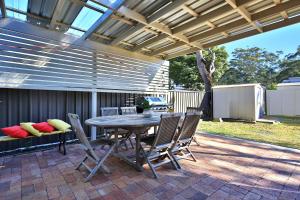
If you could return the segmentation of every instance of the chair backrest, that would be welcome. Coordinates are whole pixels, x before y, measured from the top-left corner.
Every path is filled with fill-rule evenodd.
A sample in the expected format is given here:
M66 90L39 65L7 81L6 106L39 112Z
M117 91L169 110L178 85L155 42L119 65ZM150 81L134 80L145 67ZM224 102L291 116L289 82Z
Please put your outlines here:
M161 115L161 119L159 127L153 144L153 147L168 145L169 144L170 146L172 142L176 133L179 121L182 115L181 113L173 113L171 114L163 114Z
M187 111L185 112L189 113L192 113L201 112L200 107L187 107Z
M137 112L136 107L123 107L119 108L121 109L122 116L123 115L137 114Z
M68 113L68 116L74 132L75 132L76 136L79 140L82 145L84 146L85 150L89 155L93 157L97 160L99 160L99 157L97 156L89 142L83 129L78 115L76 114Z
M198 112L194 113L186 113L185 116L184 120L180 129L179 132L178 140L180 141L181 140L191 139L194 135L197 129L198 124L200 119L200 113Z
M119 111L118 107L102 107L101 110L101 116L106 116L119 115Z

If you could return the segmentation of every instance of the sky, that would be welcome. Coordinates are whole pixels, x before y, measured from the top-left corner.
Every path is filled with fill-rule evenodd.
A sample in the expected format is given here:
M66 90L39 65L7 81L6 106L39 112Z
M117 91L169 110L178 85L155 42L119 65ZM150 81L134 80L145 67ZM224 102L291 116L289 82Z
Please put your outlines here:
M229 59L233 58L232 57L232 52L233 52L235 48L244 48L259 47L265 49L270 52L283 51L283 55L296 52L297 49L300 44L300 23L297 24L278 29L267 32L250 37L242 39L221 45L219 46L225 46L226 49L229 54Z

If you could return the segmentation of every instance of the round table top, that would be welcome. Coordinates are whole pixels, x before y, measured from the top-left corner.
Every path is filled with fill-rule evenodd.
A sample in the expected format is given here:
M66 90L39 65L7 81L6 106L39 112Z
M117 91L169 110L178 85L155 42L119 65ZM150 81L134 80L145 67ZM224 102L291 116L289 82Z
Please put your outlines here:
M159 125L160 121L160 117L162 113L153 113L151 117L146 117L142 114L124 115L104 116L88 119L84 122L88 125L100 127L105 128L139 128Z

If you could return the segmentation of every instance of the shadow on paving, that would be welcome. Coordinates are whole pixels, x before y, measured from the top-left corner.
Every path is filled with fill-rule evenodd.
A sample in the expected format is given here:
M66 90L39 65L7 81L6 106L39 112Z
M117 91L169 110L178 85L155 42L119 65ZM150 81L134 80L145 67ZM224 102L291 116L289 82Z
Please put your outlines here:
M79 144L68 145L68 154L63 156L54 149L14 156L0 157L0 199L84 199L193 199L293 199L300 199L300 170L299 161L300 155L294 152L284 151L260 144L256 145L245 141L238 141L216 136L202 135L197 138L201 145L197 146L193 144L192 149L198 161L180 160L184 169L177 171L168 165L157 169L160 179L154 179L148 166L144 164L144 172L137 172L133 168L117 158L110 157L105 164L111 169L112 174L104 174L99 171L90 182L84 183L84 177L87 173L83 170L77 171L73 169L80 162L84 155L82 148ZM97 151L101 153L101 148Z

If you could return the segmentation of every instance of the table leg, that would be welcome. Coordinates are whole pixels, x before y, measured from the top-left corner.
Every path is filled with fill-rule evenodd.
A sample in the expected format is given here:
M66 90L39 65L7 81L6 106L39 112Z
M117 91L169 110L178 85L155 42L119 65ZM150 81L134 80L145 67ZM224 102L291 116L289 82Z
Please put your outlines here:
M118 137L118 129L115 129L114 134L115 139L114 137L115 143L115 150L114 148L115 153L118 153L119 142Z
M137 131L135 135L137 136L135 137L136 143L136 167L138 171L142 171L142 162L140 157L140 153L139 149L140 150L141 134L140 135Z

